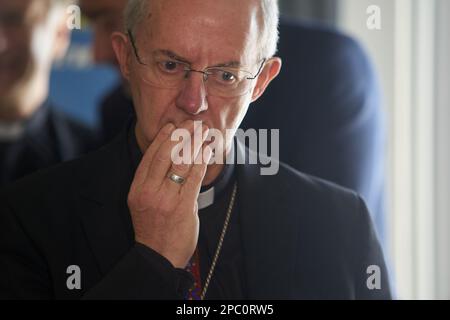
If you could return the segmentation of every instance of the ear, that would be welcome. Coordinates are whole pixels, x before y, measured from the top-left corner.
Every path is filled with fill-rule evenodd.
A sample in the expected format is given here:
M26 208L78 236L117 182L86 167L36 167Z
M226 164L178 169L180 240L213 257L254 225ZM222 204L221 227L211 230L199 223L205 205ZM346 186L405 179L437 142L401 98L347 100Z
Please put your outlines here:
M257 83L253 91L252 98L252 102L253 102L260 98L272 80L276 78L280 72L282 66L282 62L281 58L273 57L266 62L264 67L261 73L258 77Z
M121 72L123 76L126 80L129 80L130 74L131 53L128 36L121 32L114 32L111 36L112 46L114 50Z

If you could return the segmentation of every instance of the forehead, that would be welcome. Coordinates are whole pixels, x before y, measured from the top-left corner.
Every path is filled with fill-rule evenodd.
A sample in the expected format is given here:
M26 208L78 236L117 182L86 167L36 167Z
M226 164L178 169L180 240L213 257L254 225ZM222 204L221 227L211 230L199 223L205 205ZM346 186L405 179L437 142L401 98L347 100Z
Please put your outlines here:
M259 30L259 6L250 0L216 0L212 1L196 0L153 0L150 5L149 12L139 26L136 34L143 39L144 43L154 49L170 50L194 62L206 59L210 62L217 63L232 60L245 60L254 58L258 55L255 49L257 45Z

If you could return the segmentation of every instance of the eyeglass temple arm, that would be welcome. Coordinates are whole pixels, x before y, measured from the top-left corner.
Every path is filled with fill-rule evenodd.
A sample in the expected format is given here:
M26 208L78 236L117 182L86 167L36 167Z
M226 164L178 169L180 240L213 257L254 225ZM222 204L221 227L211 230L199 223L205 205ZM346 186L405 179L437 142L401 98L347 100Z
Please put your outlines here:
M251 80L255 80L260 74L261 73L265 63L267 60L265 57L262 62L256 75L252 77L249 77L246 79Z
M129 36L132 47L137 60L140 64L145 65L141 60L138 54L138 51L136 46L134 37L133 36L131 30L128 29L127 32L128 36Z

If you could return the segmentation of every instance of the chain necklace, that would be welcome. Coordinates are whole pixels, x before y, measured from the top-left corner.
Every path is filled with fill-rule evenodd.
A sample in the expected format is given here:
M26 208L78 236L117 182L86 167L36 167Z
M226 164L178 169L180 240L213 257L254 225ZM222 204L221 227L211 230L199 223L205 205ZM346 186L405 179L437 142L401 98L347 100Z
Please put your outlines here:
M201 294L200 299L203 300L205 296L211 280L213 274L220 254L225 236L227 231L234 205L237 192L237 183L235 183L234 186L230 202L228 208L224 224L219 240L215 254L207 277L205 283L204 287Z

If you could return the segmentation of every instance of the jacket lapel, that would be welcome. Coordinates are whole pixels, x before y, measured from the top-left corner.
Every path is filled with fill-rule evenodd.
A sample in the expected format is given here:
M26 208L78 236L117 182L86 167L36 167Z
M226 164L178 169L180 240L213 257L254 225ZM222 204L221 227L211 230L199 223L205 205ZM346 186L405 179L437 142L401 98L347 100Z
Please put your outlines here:
M291 280L294 275L297 237L297 215L293 213L292 208L285 207L287 202L283 200L292 192L287 184L283 184L285 180L278 175L272 176L261 176L260 171L261 165L246 164L238 166L239 199L241 220L241 228L245 268L245 277L247 284L248 299L287 299L291 297ZM251 152L238 142L238 152L247 154ZM285 171L280 170L280 174Z
M103 149L102 153L96 158L99 163L92 164L92 168L102 168L98 172L94 172L84 184L84 189L81 194L80 209L82 213L82 222L85 233L98 265L102 273L107 273L128 250L134 244L134 234L126 200L131 180L131 170L126 141L127 137L125 129L120 136L112 143Z
M286 204L285 198L291 191L283 178L278 176L261 176L260 171L261 165L238 165L237 175L239 190L240 219L245 269L246 286L249 299L267 299L271 298L288 299L291 295L291 280L294 275L295 257L298 233L296 229L298 216ZM84 231L102 273L105 274L127 252L134 242L134 233L126 202L128 190L132 180L131 167L126 142L127 136L125 130L115 141L104 149L96 161L102 161L102 165L91 164L93 168L103 168L98 172L94 172L84 185L86 189L81 193L80 209ZM248 160L248 149L238 143L237 152L246 154Z

